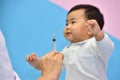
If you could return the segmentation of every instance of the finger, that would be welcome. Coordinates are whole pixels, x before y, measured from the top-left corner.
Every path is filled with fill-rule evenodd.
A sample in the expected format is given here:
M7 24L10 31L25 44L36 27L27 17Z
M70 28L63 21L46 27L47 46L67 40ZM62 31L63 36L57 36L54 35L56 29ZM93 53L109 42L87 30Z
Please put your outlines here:
M36 54L34 52L31 56L33 60L34 59L38 58Z
M62 63L64 57L63 54L56 54L54 57L54 59L58 61L60 63Z
M28 55L26 58L27 61L30 61L31 55Z
M57 54L59 55L59 59L62 60L64 59L64 55L62 54Z
M45 55L47 57L53 57L59 52L57 52L54 50L50 52Z
M87 20L85 23L86 26L89 27L91 26L91 20Z
M33 53L28 56L26 58L27 61L31 61L31 60L35 59L36 55Z
M58 54L62 59L63 61L64 57L63 53L58 52Z
M92 19L88 20L85 22L90 25L96 22L96 20Z

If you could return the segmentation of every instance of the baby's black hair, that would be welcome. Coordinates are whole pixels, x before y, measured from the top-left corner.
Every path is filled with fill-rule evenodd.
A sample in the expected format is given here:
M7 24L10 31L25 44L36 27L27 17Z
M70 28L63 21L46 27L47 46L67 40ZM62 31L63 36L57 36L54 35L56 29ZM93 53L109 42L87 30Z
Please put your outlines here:
M88 20L93 19L95 19L98 23L100 27L101 31L103 29L104 23L104 16L103 15L97 7L91 5L85 4L81 4L77 5L71 8L67 14L67 16L70 12L81 9L85 9L85 14Z

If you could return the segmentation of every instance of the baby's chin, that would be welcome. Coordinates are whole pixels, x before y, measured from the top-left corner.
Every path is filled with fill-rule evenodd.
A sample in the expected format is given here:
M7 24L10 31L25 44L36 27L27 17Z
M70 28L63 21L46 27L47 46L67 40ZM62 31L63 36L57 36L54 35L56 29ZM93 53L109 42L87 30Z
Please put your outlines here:
M68 41L73 42L73 38L71 37L65 37Z
M74 43L79 42L79 41L72 39L68 39L68 41L71 41L69 42Z
M75 43L80 42L86 40L86 39L79 40L77 39L70 39L68 40L72 43ZM89 39L88 37L87 39Z
M71 36L67 36L65 37L69 42L74 43L81 42L81 40L79 39L75 39L75 37Z

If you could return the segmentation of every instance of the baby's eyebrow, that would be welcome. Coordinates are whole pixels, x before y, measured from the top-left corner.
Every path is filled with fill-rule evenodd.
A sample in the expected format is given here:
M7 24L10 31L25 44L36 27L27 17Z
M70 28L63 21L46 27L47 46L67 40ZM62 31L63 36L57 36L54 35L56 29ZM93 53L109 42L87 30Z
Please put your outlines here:
M66 22L73 21L71 20L76 20L76 18L71 18L69 21L67 18Z

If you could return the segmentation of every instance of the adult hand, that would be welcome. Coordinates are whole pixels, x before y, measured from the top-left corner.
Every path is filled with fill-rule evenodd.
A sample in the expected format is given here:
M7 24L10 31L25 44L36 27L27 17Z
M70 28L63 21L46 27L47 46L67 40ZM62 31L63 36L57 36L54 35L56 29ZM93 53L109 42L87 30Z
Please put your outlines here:
M27 57L27 61L33 66L42 71L42 76L37 79L40 80L47 80L45 79L50 80L57 80L59 77L62 67L63 55L55 51L54 51L47 53L47 54L40 59L41 58L39 58L34 54L32 54Z

